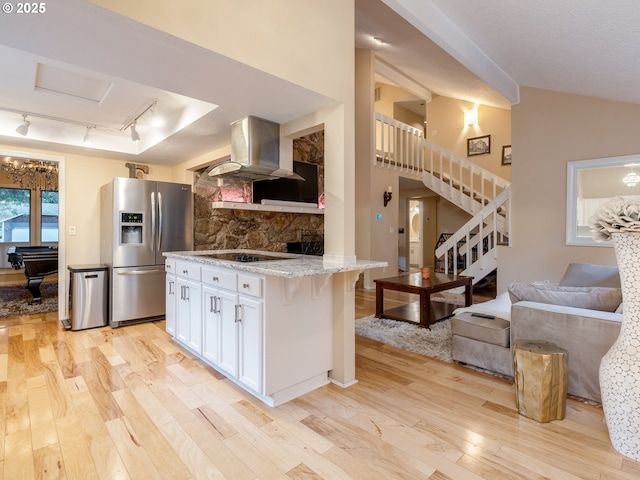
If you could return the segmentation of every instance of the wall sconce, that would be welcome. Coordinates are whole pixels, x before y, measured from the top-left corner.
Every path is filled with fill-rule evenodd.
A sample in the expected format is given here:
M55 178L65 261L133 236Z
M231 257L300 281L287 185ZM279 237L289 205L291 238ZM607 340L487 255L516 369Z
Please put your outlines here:
M389 202L392 198L392 186L388 186L386 190L383 194L384 203L384 207L386 207Z
M477 107L471 109L464 112L464 122L466 126L473 126L477 125L478 121L478 111Z

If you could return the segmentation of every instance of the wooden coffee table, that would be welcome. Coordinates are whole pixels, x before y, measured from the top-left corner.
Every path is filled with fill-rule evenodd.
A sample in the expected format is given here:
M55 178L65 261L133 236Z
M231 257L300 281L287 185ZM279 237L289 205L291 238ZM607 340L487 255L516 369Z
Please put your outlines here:
M376 287L376 310L375 317L380 318L386 318L414 323L427 328L440 319L431 319L431 303L430 298L431 294L462 286L465 287L465 306L472 305L472 283L473 277L452 275L453 274L431 273L430 279L423 279L420 273L413 273L387 278L374 280ZM384 299L383 290L391 290L419 295L420 299L417 309L415 303L385 311L383 307Z

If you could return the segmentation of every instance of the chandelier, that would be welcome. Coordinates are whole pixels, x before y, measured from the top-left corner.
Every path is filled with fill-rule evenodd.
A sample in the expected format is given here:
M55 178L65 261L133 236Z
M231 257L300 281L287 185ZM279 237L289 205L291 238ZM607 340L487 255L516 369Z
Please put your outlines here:
M59 170L57 162L51 162L27 159L17 159L9 157L5 157L2 163L0 163L0 170L5 171L13 183L23 188L27 188L33 190L39 190L58 191L58 178Z

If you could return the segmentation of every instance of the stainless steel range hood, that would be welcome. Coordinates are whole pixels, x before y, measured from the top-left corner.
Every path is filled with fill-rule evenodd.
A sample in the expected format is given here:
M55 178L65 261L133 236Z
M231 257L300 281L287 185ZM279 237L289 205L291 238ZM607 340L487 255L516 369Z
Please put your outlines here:
M279 162L280 140L280 124L253 116L249 116L234 122L231 126L231 161L211 167L206 173L209 177L217 177L230 176L252 180L262 180L280 178L287 178L305 181L302 177L293 172L280 168Z

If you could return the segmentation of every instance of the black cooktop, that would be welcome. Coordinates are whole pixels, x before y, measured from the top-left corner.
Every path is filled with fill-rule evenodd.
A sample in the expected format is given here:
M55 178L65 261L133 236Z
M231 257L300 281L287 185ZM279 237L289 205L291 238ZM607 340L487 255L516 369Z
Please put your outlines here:
M246 254L230 252L226 253L204 254L200 256L209 258L223 260L241 262L273 261L290 259L290 257L282 257L263 254Z

